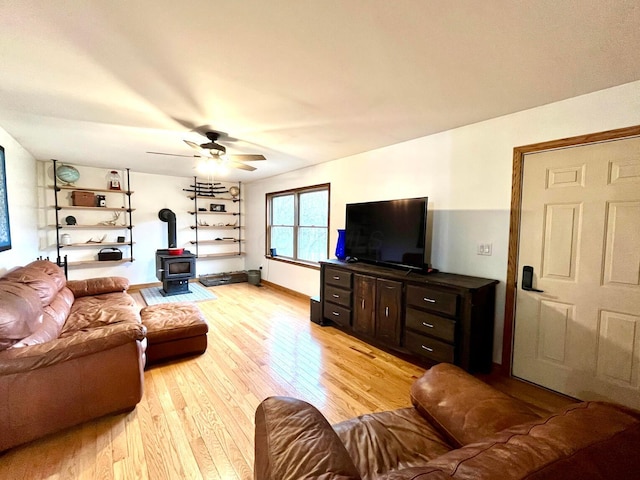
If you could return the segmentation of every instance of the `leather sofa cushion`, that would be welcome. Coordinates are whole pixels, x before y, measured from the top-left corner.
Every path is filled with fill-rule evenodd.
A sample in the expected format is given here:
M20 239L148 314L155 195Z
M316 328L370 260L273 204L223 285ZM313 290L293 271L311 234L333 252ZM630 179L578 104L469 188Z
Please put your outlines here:
M59 291L65 286L66 280L62 269L48 261L35 261L24 267L20 267L13 270L4 275L0 281L3 282L18 283L29 287L37 293L43 307L50 304Z
M515 426L503 431L484 442L471 444L443 455L431 461L420 474L408 478L427 480L450 477L456 479L519 479L537 480L550 479L577 480L632 479L640 469L640 457L637 451L640 440L640 414L616 405L600 402L585 402L572 405L546 419Z
M6 349L25 337L36 331L42 322L43 310L40 300L36 292L29 287L22 284L16 284L8 282L0 282L0 351Z
M179 302L178 303L160 304L149 306L142 309L141 314L142 322L147 328L147 337L150 344L156 344L183 338L195 337L208 334L208 325L201 312L195 304Z
M56 264L48 260L36 260L25 266L25 268L28 268L41 271L48 275L55 284L59 290L63 288L67 283L67 279L64 273L64 270Z
M339 438L343 442L362 478L377 478L378 474L424 465L430 460L448 452L452 448L443 435L434 428L411 406L410 408L368 414L344 421L333 426Z
M119 292L100 295L76 298L73 304L69 315L64 325L61 335L63 337L79 330L94 328L101 326L124 322L141 323L139 314L137 309L131 308L136 306L135 301L131 296L124 292Z
M353 480L361 478L347 451L335 432L324 417L316 408L304 401L287 397L269 397L262 401L256 410L255 417L255 453L254 478L279 480L290 479L320 479Z
M74 300L73 295L68 288L63 288L53 300L50 305L45 307L41 325L32 334L16 343L12 348L17 348L35 345L47 342L55 339L59 337L68 315Z
M129 285L129 280L124 277L111 276L109 277L95 278L80 280L71 280L66 283L66 285L73 293L74 297L78 298L80 297L128 291Z
M538 415L521 402L493 388L454 365L442 363L431 368L411 386L411 400L416 409L446 437L453 446L458 447L481 440L511 426L539 419Z

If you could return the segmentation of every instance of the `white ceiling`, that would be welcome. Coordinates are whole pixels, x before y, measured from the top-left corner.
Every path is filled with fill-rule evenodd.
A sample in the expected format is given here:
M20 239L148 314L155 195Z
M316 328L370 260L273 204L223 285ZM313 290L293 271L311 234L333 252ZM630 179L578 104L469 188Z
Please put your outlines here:
M189 155L194 152L181 140L206 141L188 126L209 125L243 141L226 144L230 153L262 153L268 158L253 172L232 171L229 179L249 181L380 147L640 79L640 2L634 0L313 0L72 0L3 0L0 5L0 125L38 159L55 158L65 162L192 177L193 159L150 155L147 150Z

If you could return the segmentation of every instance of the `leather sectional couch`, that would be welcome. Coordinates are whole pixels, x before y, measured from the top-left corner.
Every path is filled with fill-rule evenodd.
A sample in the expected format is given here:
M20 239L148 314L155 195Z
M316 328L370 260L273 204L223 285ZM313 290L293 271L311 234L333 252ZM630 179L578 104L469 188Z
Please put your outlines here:
M640 412L604 402L586 402L573 404L551 415L540 417L525 404L494 389L451 364L439 364L429 370L411 386L412 407L365 415L330 426L320 412L306 402L288 397L272 397L263 401L256 410L254 479L342 479L430 480L439 479L582 479L640 479Z
M132 410L142 397L146 338L134 299L126 293L129 284L127 278L111 277L74 281L67 281L61 268L48 261L38 260L24 267L17 268L0 277L0 451L82 422L108 414Z

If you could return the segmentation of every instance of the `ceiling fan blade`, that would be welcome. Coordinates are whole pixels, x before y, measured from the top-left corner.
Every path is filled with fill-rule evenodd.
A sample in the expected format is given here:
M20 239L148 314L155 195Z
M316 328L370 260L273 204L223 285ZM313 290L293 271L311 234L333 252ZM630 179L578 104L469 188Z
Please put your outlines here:
M185 143L191 147L199 151L202 151L202 148L197 144L193 142L186 140L184 140Z
M190 155L176 154L161 152L156 152L148 151L145 153L152 154L160 155L173 156L179 157L196 158L201 158L204 156L200 155L195 155L197 154Z
M230 161L226 164L230 167L244 170L249 171L255 171L256 169L255 167L238 162L234 161Z
M267 160L265 159L267 158L262 155L258 154L231 154L233 155L228 155L232 160L241 161L258 161Z

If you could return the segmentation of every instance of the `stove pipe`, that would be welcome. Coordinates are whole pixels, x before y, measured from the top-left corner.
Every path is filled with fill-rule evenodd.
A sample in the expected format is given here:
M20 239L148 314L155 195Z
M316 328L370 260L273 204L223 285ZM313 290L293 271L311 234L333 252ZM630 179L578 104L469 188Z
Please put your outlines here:
M174 212L166 208L159 211L158 216L161 221L168 223L168 241L169 243L168 248L177 248L176 231L176 217Z

